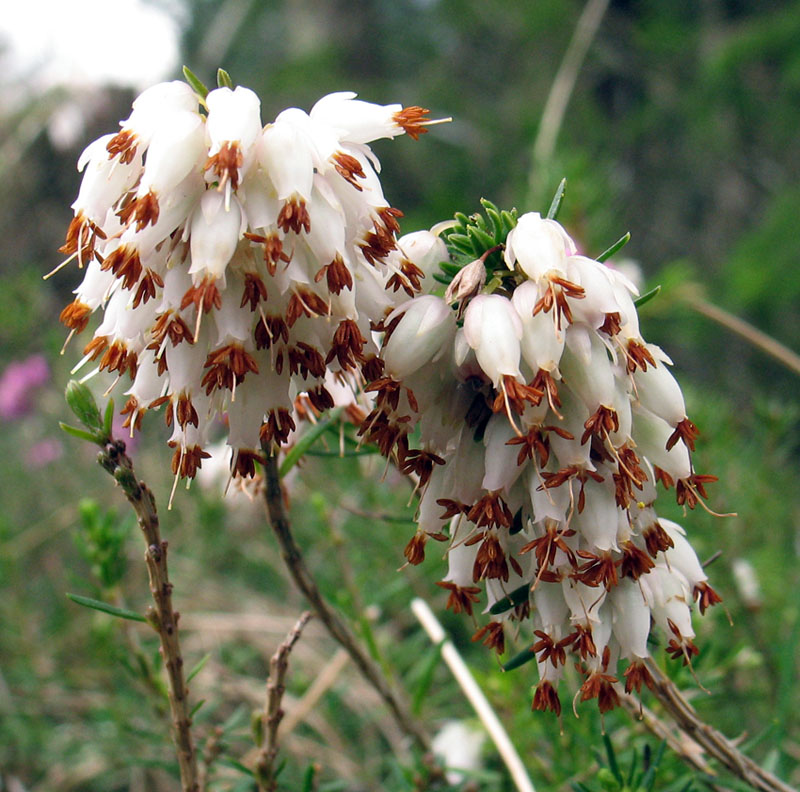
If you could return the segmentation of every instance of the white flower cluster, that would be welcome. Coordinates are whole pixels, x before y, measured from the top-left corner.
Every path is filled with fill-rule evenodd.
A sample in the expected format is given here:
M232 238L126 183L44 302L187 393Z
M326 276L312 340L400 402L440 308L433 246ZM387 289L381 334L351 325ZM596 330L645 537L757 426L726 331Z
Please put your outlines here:
M296 108L284 110L274 122L262 127L259 98L250 89L221 87L202 97L183 81L159 84L141 93L118 133L103 136L87 147L77 165L84 174L63 252L83 266L86 276L60 318L75 333L85 329L94 310L105 310L81 363L98 359L98 369L128 375L132 381L124 411L132 433L148 409L165 406L175 476L193 477L208 453L209 430L216 416L226 416L233 473L252 475L262 443L281 445L294 427L293 404L300 393L320 411L334 404L324 378L334 372L353 372L369 381L379 375L381 366L369 324L392 308L400 293L415 294L423 273L397 248L398 212L385 201L378 175L379 163L367 143L407 133L416 140L428 122L421 107L381 106L357 100L354 93L335 93L322 98L309 113Z
M690 612L697 601L701 611L718 600L680 526L655 514L656 484L676 488L678 502L693 509L714 477L696 474L691 457L697 430L687 417L680 387L669 371L667 354L641 337L632 284L618 272L581 254L559 223L532 213L523 215L505 238L503 258L486 288L485 256L458 271L444 298L428 294L407 301L387 318L383 349L384 373L369 389L376 393L376 406L361 431L387 455L394 454L402 471L418 475L421 489L417 533L405 549L409 563L420 563L428 538L448 543L449 573L441 585L450 591L448 607L471 614L485 586L491 618L474 636L503 653L505 621L532 618L534 654L540 671L533 708L561 711L557 689L568 655L572 653L586 677L580 691L581 700L597 698L602 712L616 706L616 664L624 659L627 691L653 683L645 664L652 621L666 634L670 653L687 661L696 650Z

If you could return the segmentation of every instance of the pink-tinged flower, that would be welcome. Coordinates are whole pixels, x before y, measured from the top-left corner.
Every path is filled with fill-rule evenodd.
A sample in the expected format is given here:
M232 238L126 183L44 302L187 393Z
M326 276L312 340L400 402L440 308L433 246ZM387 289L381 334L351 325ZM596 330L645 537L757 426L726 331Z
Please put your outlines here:
M50 379L50 372L49 367L43 355L38 354L29 357L22 361L16 361L9 364L0 378L0 418L7 420L15 420L25 415L33 409L32 397L35 390L45 384Z

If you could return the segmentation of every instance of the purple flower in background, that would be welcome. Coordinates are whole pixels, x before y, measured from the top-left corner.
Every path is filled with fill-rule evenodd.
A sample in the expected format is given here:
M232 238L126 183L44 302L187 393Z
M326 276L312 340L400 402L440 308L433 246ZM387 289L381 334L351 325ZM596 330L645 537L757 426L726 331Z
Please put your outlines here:
M63 446L59 441L53 438L47 438L36 443L29 448L25 456L25 460L26 466L30 469L37 469L45 466L55 461L61 457L63 453Z
M7 420L12 420L20 418L31 410L31 397L32 391L46 383L50 376L49 367L43 355L37 354L29 357L24 360L10 363L0 377L0 418Z

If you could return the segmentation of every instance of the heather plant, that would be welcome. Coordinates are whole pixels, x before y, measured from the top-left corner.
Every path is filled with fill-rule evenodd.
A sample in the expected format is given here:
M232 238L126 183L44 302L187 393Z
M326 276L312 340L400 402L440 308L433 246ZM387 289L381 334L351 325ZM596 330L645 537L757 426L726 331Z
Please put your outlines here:
M409 482L415 527L403 555L424 577L426 549L439 548L448 608L473 620L473 639L505 656L509 641L522 649L494 673L524 674L536 666L532 695L518 709L554 712L566 733L574 726L560 699L598 702L595 744L605 743L607 768L573 783L575 789L654 789L667 745L695 770L689 782L716 787L714 759L755 790L790 789L698 716L684 693L704 680L693 615L721 602L690 542L696 506L723 521L705 502L714 475L695 469L698 431L664 350L643 338L638 309L657 295L642 294L614 263L627 237L594 257L582 251L557 218L566 190L562 181L547 212L504 210L485 200L482 209L401 237L398 211L385 200L372 140L424 134L430 122L423 108L373 105L345 92L324 97L308 113L292 107L262 127L258 97L220 72L219 87L210 92L188 71L185 80L157 85L140 95L120 131L93 142L80 159L83 179L62 253L86 271L61 319L73 337L87 330L95 310L103 314L72 373L95 361L95 368L67 388L67 402L82 426L64 429L99 448L98 461L123 492L142 530L152 605L140 614L118 597L127 531L88 501L80 507L85 530L79 539L95 580L95 597L72 595L71 600L116 618L147 624L158 636L159 653L150 657L131 633L125 637L140 680L158 702L153 714L170 719L183 790L318 788L318 762L290 782L280 755L283 694L309 615L301 617L272 657L263 708L252 716L252 748L235 755L227 742L236 717L195 734L203 702L191 702L188 686L205 662L186 669L167 556L182 547L179 527L170 547L162 537L155 492L136 475L126 442L142 429L149 413L162 413L170 433L173 484L166 505L180 510L179 480L192 481L211 463L215 441L225 443L226 488L263 501L290 577L418 752L402 789L504 788L497 777L448 767L449 753L433 759L428 727L418 715L441 656L494 739L516 789L534 790L525 763L424 605L414 610L436 643L436 652L416 671L419 692L408 702L364 618L356 632L328 600L304 557L314 551L313 538L299 545L286 504L295 501L293 477L318 456L351 461L353 474L371 478L376 492ZM658 738L621 771L602 716L623 707ZM658 513L670 493L684 513L686 527ZM103 398L113 395L102 411L88 386L111 374ZM377 552L397 545L398 530L374 537ZM125 419L122 438L112 426L118 404ZM393 586L385 579L361 579L362 587ZM668 673L662 653L687 670ZM660 702L660 718L647 709L649 696ZM240 774L234 783L219 771L224 765ZM325 509L312 485L310 503Z

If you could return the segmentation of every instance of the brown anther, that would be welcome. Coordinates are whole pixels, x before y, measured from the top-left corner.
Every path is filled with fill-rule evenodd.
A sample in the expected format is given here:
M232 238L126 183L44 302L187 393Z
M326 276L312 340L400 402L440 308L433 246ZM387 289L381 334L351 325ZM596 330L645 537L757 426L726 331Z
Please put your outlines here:
M245 232L244 237L251 241L261 245L263 248L263 256L265 264L270 275L274 276L277 269L277 265L280 260L287 263L291 260L290 256L283 252L283 242L280 236L276 233L272 233L266 236Z
M431 122L426 117L430 110L417 106L409 106L395 113L392 117L394 122L408 134L413 140L417 140L421 134L427 133L426 125Z
M330 364L335 358L342 370L353 370L358 362L364 359L362 351L366 340L363 336L356 322L351 319L346 319L340 322L334 334L331 347L325 359L326 364Z
M151 331L152 341L147 348L158 351L166 338L168 337L173 347L186 340L190 345L194 343L193 333L183 319L176 313L169 309L158 317Z
M500 622L492 621L477 630L471 638L472 642L482 641L485 646L495 649L498 655L504 654L505 650L505 644L503 624Z
M434 465L444 465L445 461L439 456L433 453L418 449L412 449L407 452L400 467L401 472L407 475L414 473L419 477L419 486L424 487L431 477Z
M527 458L534 462L535 456L538 456L539 466L543 467L547 464L550 454L549 440L543 427L532 427L526 436L514 436L506 442L506 445L521 445L517 458L517 465L522 466Z
M516 413L521 415L524 413L526 401L536 406L540 404L544 391L519 382L512 375L503 375L501 391L497 395L492 405L492 412L497 413L504 411L506 400Z
M608 335L613 336L617 335L621 330L621 315L617 312L605 313L605 318L603 324L598 329Z
M701 614L704 614L707 608L720 603L722 599L707 582L703 581L695 585L693 592L693 597L698 603Z
M101 270L105 271L110 270L117 278L122 279L122 288L131 289L138 282L142 272L142 266L138 251L127 244L122 244L105 257L101 265Z
M320 282L324 276L329 290L332 294L338 294L344 289L352 290L353 280L351 272L338 253L331 263L324 266L315 274L315 282Z
M577 653L584 661L589 657L594 657L598 654L593 640L591 627L588 625L576 624L575 631L568 636L570 640L569 645L572 651Z
M201 383L209 396L215 389L225 389L233 391L234 387L242 382L248 372L258 373L258 367L253 356L238 344L231 343L209 353L204 364L205 373Z
M158 288L163 288L164 282L160 275L148 268L145 272L140 282L132 302L133 308L137 308L141 302L146 304L149 300L155 298Z
M310 218L305 202L302 198L292 197L285 202L280 211L276 223L286 233L291 230L298 234L302 231L306 233L310 233Z
M217 175L220 187L229 181L233 190L239 189L239 171L243 163L243 155L236 141L226 141L221 146L218 152L207 159L203 170L211 170Z
M212 276L208 276L199 283L190 287L183 296L181 301L180 308L182 310L193 304L197 310L208 314L214 308L218 309L221 308L221 295L216 280Z
M451 610L455 614L465 613L471 617L473 614L473 604L480 601L481 588L472 586L461 587L452 582L446 581L437 581L436 585L441 587L449 591L449 597L446 605L446 609Z
M138 366L138 359L136 353L128 349L124 342L117 340L106 348L100 360L99 367L100 370L117 371L121 375L127 372L132 381L135 377Z
M255 312L260 301L267 301L268 295L266 286L257 272L246 272L242 298L240 305L242 308L247 304L249 304L251 312Z
M160 212L158 197L151 189L148 193L135 199L133 213L133 219L136 224L136 230L140 231L150 224L155 225L158 220Z
M417 565L423 562L425 557L425 552L424 548L427 540L427 534L422 531L417 531L404 549L404 555L410 565Z
M109 160L118 155L121 164L128 164L132 162L136 153L138 145L138 140L135 134L132 130L124 129L111 138L106 145L106 149L109 155Z
M651 690L655 690L655 682L652 676L643 661L632 661L625 670L623 674L625 678L625 691L629 694L635 690L639 694L643 683Z
M629 577L635 581L642 575L647 573L656 566L649 555L631 541L628 541L623 544L622 549L623 555L620 566L620 577Z
M579 565L575 571L570 574L573 579L577 580L590 587L597 587L602 584L608 592L618 584L617 564L609 552L597 554L583 550L579 550L577 556L588 560L584 563Z
M288 342L289 330L283 317L279 315L275 316L266 315L258 322L254 331L254 338L257 349L269 348L281 340L285 345Z
M699 650L691 639L685 638L681 635L680 631L673 621L668 618L667 623L669 628L675 637L669 641L666 651L672 659L682 658L684 666L689 665L693 656L699 655Z
M191 401L191 397L184 392L179 395L176 407L176 415L178 423L181 428L185 430L187 424L190 424L197 428L199 424L199 417L197 412Z
M123 428L132 428L137 431L141 430L142 419L146 410L139 407L138 401L134 396L130 396L121 410L119 414L127 416L123 424Z
M78 333L83 331L87 327L92 310L85 304L76 299L65 307L61 312L59 318L62 324Z
M270 411L267 416L267 420L261 425L259 434L261 443L266 446L275 443L279 445L285 443L288 438L290 433L296 428L294 420L288 410L284 408L277 408Z
M551 373L543 368L539 370L530 384L530 387L541 391L546 395L551 408L557 408L562 406L558 391L557 384Z
M541 312L546 313L555 308L557 329L561 330L562 324L562 319L566 319L567 323L572 323L572 314L567 298L580 299L585 298L585 290L580 286L559 276L550 276L543 295L537 302L533 310L533 316Z
M361 371L366 382L370 382L381 377L384 367L384 361L378 356L373 354L365 357L361 364Z
M566 648L572 640L570 636L557 642L549 635L540 629L533 632L539 639L532 647L533 652L538 655L538 662L545 663L548 659L556 668L559 664L564 665L566 662Z
M695 451L695 440L699 434L699 431L694 423L687 418L685 418L677 424L674 431L667 441L666 448L669 452L675 445L681 439L691 451Z
M301 341L297 343L297 346L287 350L290 374L299 374L305 379L311 376L318 378L324 377L325 373L325 362L320 352L311 345Z
M560 716L562 710L560 700L556 691L552 684L548 680L544 680L537 685L532 703L532 710L537 711L552 711L556 716Z
M612 408L600 405L593 415L592 415L585 421L584 426L585 430L581 438L581 444L586 443L589 438L594 435L602 439L612 432L619 431L619 419L616 411Z
M708 496L705 488L705 484L717 481L718 477L707 474L693 474L683 479L679 479L676 484L676 497L678 505L685 505L693 510L698 503L700 498L707 500Z
M665 471L657 466L654 465L654 477L656 482L661 482L665 489L670 489L675 484L673 477Z
M467 515L469 512L471 507L468 505L452 499L440 498L442 499L437 499L436 503L445 509L444 513L440 515L440 519L447 520L459 514Z
M505 553L495 532L485 532L474 562L472 574L474 583L484 579L500 579L507 583L509 577L508 566Z
M627 360L626 368L629 373L633 372L638 368L645 373L648 364L656 368L656 363L650 351L641 343L634 339L629 339L625 352Z
M657 521L654 524L645 529L642 535L649 554L654 558L657 556L658 552L663 552L674 546L673 540Z
M618 681L615 676L599 672L592 672L580 688L581 695L580 699L582 702L594 698L598 698L598 707L601 713L605 713L621 705L619 697L614 687L614 683Z
M239 476L242 478L253 478L256 474L256 464L265 465L266 461L263 456L252 450L244 449L239 449L235 452L232 470L233 476Z
M569 562L573 567L577 564L575 553L565 540L575 535L575 530L561 527L559 523L552 521L546 521L546 529L544 535L533 540L525 545L518 551L519 555L534 551L538 564L539 571L536 576L541 577L547 572L547 568L554 563L557 551L560 550L566 555Z
M362 187L356 180L356 178L366 178L362 165L356 158L342 151L338 151L332 157L335 169L339 175L343 178L357 190L362 191Z
M301 316L312 317L326 316L330 310L328 304L319 296L308 289L298 286L290 298L286 310L286 323L290 329Z
M108 337L104 336L96 336L84 347L83 354L89 357L90 360L95 360L109 345Z
M203 459L210 458L211 454L203 450L201 446L197 445L190 447L179 447L176 441L169 441L168 446L175 449L173 455L171 466L173 474L177 474L182 478L194 478L197 472L197 470L201 468Z
M68 255L80 252L82 259L89 260L95 253L94 245L97 239L105 239L106 235L96 224L86 218L80 211L71 221L68 228L64 245L59 248L59 252Z
M468 519L478 527L492 526L510 528L513 521L513 516L508 506L500 496L500 490L485 493L469 510Z

